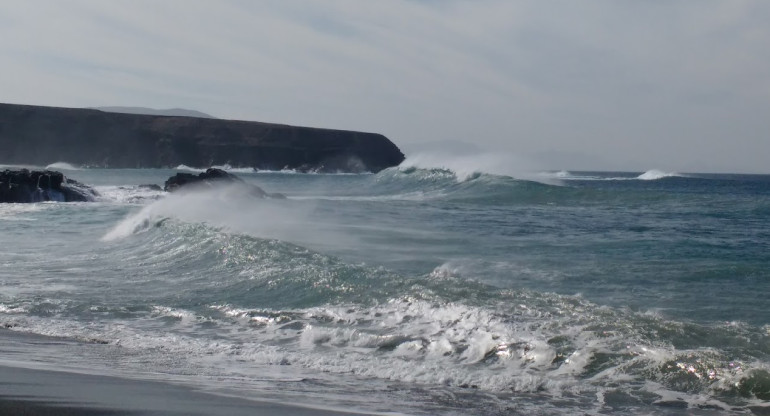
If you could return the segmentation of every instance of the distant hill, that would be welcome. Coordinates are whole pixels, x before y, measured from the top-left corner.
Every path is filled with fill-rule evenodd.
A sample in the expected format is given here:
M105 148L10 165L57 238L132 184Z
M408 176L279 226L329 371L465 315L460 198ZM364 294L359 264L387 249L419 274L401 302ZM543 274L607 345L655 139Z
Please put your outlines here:
M178 108L166 109L155 109L143 107L108 106L104 107L96 107L91 109L114 113L135 114L146 115L169 116L195 117L200 118L210 118L212 119L217 118L199 111Z
M0 163L9 164L47 165L53 162L62 161L81 166L116 168L172 168L181 164L200 168L226 164L236 167L250 167L263 170L294 169L300 171L339 172L375 172L401 163L405 157L395 144L382 135L372 133L293 126L259 122L183 116L128 114L81 108L63 108L7 104L0 103Z

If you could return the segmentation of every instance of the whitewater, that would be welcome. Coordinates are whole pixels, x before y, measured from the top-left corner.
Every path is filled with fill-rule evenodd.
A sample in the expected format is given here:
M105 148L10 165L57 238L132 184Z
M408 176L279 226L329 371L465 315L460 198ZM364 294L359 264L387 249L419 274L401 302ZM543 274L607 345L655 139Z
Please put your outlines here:
M170 175L193 168L113 170L80 168L61 162L49 166L100 191L97 203L0 204L0 325L8 331L51 337L59 341L25 346L24 351L1 361L34 367L172 383L227 396L295 403L379 414L449 415L673 414L760 414L770 411L770 182L770 175L697 174L650 170L646 172L529 172L492 156L480 163L467 159L438 160L423 155L376 174L310 174L294 172L264 172L225 166L244 180L287 196L286 200L256 199L229 188L173 195L141 185L163 183Z

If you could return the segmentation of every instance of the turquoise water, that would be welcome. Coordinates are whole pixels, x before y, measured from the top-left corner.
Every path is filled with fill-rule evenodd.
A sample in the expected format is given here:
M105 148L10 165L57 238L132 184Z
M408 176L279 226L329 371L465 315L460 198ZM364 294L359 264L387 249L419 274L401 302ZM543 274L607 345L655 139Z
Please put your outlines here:
M287 194L287 200L254 200L233 189L170 195L138 186L150 183L162 184L175 170L66 170L70 178L95 186L102 196L96 203L7 204L0 206L0 288L0 323L13 330L60 337L63 346L30 351L25 360L40 365L189 384L207 390L246 397L301 401L335 407L413 414L682 414L761 413L770 395L770 176L646 173L564 172L536 174L535 181L482 173L460 174L450 170L409 167L362 175L322 175L238 170L234 173L268 191Z

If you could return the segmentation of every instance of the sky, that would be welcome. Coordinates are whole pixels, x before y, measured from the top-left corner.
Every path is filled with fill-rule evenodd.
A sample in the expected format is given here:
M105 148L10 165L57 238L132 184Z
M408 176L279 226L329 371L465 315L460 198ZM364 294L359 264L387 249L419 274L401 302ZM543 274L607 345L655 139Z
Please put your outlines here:
M409 155L442 151L483 152L545 169L770 173L770 0L473 0L322 0L262 1L240 0L28 0L0 2L0 102L70 107L129 106L194 109L222 118L383 133Z

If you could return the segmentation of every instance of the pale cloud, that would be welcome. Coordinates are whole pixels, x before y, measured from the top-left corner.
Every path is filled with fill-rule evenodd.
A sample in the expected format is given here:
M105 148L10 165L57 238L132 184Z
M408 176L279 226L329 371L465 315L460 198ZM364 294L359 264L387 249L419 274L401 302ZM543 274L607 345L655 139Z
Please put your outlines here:
M410 1L364 2L357 0L301 1L248 1L156 0L108 1L86 0L54 1L33 0L0 4L0 88L4 102L68 106L133 105L159 108L188 107L222 117L381 132L407 150L421 142L463 141L516 154L582 154L602 165L588 166L576 155L574 167L559 158L557 168L622 168L635 169L768 171L765 160L770 151L770 52L766 45L770 37L770 3L760 0L645 1L587 0L501 1Z

